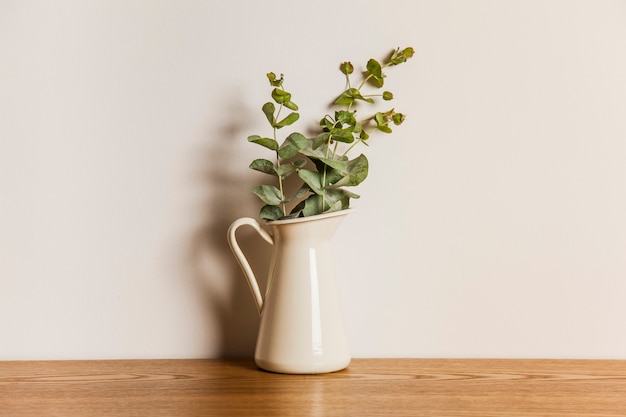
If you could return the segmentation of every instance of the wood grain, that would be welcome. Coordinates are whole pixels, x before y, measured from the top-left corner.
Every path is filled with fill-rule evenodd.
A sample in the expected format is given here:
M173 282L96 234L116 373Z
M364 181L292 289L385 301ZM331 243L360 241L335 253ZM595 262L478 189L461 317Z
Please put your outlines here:
M626 416L626 361L544 360L440 360L418 359L355 359L347 370L326 375L282 375L259 371L250 359L240 360L163 360L0 362L0 415L4 417L43 416L362 416L602 416Z

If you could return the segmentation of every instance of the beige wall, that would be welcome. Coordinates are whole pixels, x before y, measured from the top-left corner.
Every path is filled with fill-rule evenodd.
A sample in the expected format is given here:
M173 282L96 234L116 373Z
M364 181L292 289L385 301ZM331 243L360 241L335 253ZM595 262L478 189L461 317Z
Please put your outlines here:
M245 141L247 136L267 129L259 108L266 98L265 72L283 72L306 121L297 126L303 130L326 112L325 104L344 84L336 65L347 58L356 64L383 55L392 47L413 45L417 51L412 63L390 70L388 84L397 97L395 105L410 116L394 136L375 139L369 149L370 179L359 188L358 213L347 219L335 240L336 247L346 249L338 261L353 356L482 357L581 357L626 359L626 53L626 3L618 1L314 1L0 1L0 359L204 357L251 354L258 322L253 302L225 242L225 227L238 216L255 215L259 205L248 192L259 178L246 168L258 149ZM241 234L263 270L262 242ZM275 18L285 19L283 30L271 28Z

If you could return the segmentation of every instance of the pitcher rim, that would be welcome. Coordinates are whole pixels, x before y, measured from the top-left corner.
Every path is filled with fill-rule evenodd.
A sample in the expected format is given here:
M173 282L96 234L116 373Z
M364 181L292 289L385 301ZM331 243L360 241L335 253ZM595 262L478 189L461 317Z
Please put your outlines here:
M287 224L300 223L329 218L335 217L343 215L347 215L356 211L356 208L348 208L328 213L324 213L311 216L286 219L266 221L266 224L270 226L273 225L280 225Z

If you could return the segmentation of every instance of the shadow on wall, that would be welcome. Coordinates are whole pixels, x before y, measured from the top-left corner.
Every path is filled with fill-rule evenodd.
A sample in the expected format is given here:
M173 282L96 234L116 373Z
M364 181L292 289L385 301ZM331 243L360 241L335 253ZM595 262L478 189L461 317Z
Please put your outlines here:
M256 184L254 173L241 170L251 162L244 159L236 151L247 144L244 131L249 112L240 105L233 105L229 111L229 123L216 132L211 132L206 148L194 155L199 168L201 186L205 201L202 206L201 222L191 237L188 262L191 272L192 286L205 312L207 331L202 333L216 339L205 341L221 357L253 357L259 323L259 317L254 301L242 272L231 251L226 239L228 227L235 219L245 216L256 217L259 206L251 191ZM250 228L241 228L237 235L241 247L248 258L262 289L265 288L265 278L269 265L270 246L265 242Z

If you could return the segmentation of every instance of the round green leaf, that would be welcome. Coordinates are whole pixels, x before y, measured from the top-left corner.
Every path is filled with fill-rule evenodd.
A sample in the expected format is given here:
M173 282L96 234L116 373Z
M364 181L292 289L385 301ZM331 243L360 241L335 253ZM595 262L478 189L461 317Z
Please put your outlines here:
M283 90L278 88L274 88L271 94L272 98L279 104L283 104L290 101L291 98L291 94Z
M298 171L298 175L311 189L314 193L319 194L323 194L322 181L322 174L319 172L308 170L302 169Z
M308 140L301 134L297 132L294 132L287 137L283 143L278 149L278 155L282 158L287 159L292 157L296 155L302 149L308 145Z
M368 72L372 77L373 83L378 87L382 87L384 83L384 76L382 72L382 68L380 63L374 59L370 59L367 64L366 68Z
M276 128L281 128L290 125L294 123L299 119L299 115L298 113L292 112L287 116L283 119L277 123L275 125Z
M406 117L404 114L400 113L397 113L392 116L392 120L395 125L399 125L403 123Z
M256 135L252 135L248 137L248 141L254 143L256 143L269 149L275 151L279 148L278 144L275 140L271 138L267 138Z
M275 125L275 115L274 117L275 108L274 104L270 102L268 102L263 105L262 110L270 124L274 127Z
M260 218L267 220L277 220L283 218L283 211L279 206L275 205L266 205L261 208L260 213Z
M252 192L256 195L265 203L269 205L277 205L283 202L283 198L282 194L279 189L274 186L270 185L261 185L254 188Z
M279 175L274 164L270 161L266 159L255 159L249 166L249 168L254 170L268 174L273 176L277 176Z
M369 169L368 161L365 155L361 154L360 156L348 162L343 170L340 170L340 174L342 174L343 178L332 185L336 187L347 186L355 186L359 184L365 180L368 174L368 167Z
M353 73L354 69L353 65L349 62L345 61L347 62L343 62L340 66L340 69L343 74L348 75Z

